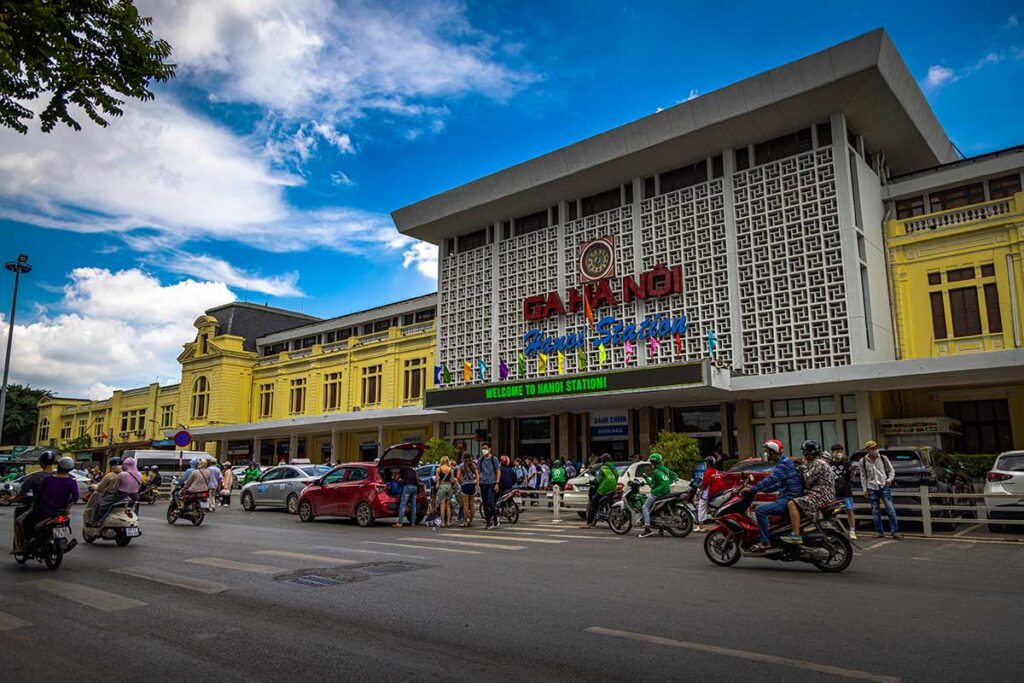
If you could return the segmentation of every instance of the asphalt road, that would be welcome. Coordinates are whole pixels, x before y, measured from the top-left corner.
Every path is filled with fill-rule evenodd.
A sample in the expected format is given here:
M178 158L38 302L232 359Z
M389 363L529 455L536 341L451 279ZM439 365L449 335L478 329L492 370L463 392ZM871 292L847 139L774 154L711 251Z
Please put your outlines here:
M201 527L165 524L162 505L144 508L143 536L124 549L111 543L79 544L56 572L35 564L19 567L10 557L0 564L0 636L4 681L177 679L229 681L350 680L559 680L937 681L1018 679L1023 664L1022 631L1024 544L913 540L864 542L849 571L829 576L810 567L745 559L732 568L716 568L705 558L698 535L686 539L617 537L605 529L580 531L573 520L557 526L538 516L496 530L361 529L345 521L302 522L277 510L246 513L237 506L211 515ZM0 508L0 543L10 547L11 508ZM295 583L307 574L332 580L330 586Z

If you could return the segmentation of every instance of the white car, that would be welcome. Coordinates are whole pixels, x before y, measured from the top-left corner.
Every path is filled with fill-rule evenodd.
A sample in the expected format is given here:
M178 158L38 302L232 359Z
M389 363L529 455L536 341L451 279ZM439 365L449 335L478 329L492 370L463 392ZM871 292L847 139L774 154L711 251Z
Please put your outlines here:
M988 519L1017 519L1024 520L1024 451L1010 451L1001 454L996 458L992 470L987 473L984 490L986 507L999 507L1014 506L1003 510L988 510ZM991 532L1001 532L1007 529L1024 529L1024 526L1014 525L1003 525L996 522L988 525ZM1021 496L1015 499L1003 496Z
M585 518L585 511L588 503L589 489L591 477L588 473L568 480L562 500L562 507L576 511L581 518ZM618 473L618 485L620 490L624 490L630 480L647 475L652 468L649 461L638 461L636 462L612 462ZM689 489L690 484L689 480L681 478L671 484L671 492L684 492ZM645 496L649 491L649 487L645 483L640 490Z

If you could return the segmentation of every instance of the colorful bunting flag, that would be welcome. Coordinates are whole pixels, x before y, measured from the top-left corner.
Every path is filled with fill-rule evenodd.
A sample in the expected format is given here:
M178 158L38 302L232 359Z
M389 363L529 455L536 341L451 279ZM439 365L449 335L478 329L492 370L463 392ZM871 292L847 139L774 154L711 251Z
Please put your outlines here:
M586 354L582 348L577 348L577 365L580 370L586 370L587 364L587 358Z
M486 373L487 367L483 360L480 360L478 366L479 379L482 381L486 379Z
M439 365L435 365L434 370L434 384L437 385L441 384L441 379L442 367Z
M562 351L557 351L557 371L559 375L564 374L564 369L565 357Z
M519 377L525 376L526 372L526 358L521 352L518 356L518 366L517 368Z
M499 376L501 380L507 379L510 373L510 370L504 359L500 359L499 370Z
M656 337L652 336L649 339L650 353L652 356L657 355L659 349L660 343Z
M442 370L443 382L446 384L450 384L452 381L452 376L450 371L447 365L443 365Z
M625 363L629 363L633 355L633 348L631 343L627 340L624 345L625 355Z
M708 354L713 360L715 357L715 353L717 346L717 334L712 330L708 330L707 337Z
M595 318L592 307L589 302L589 298L587 297L585 287L584 290L584 312L585 316L589 323L592 332L595 328Z
M604 344L600 344L598 348L599 348L599 356L598 361L599 365L603 366L607 360L607 356L606 349Z
M675 335L676 355L682 355L683 351L683 347L681 335L677 332Z
M463 378L465 382L471 381L472 375L472 370L471 365L469 361L464 361L463 368Z
M538 372L541 374L547 374L547 366L548 356L542 353L538 353Z

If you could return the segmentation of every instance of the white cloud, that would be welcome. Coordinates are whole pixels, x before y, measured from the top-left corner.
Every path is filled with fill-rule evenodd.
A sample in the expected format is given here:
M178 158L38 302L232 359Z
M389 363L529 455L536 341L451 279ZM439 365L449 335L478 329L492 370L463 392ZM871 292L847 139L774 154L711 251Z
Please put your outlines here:
M1010 15L1008 18L1004 28L1014 28L1019 26L1019 19L1017 15Z
M425 277L436 280L438 273L438 250L437 246L424 242L410 242L406 247L403 253L403 267L410 268L408 267L413 266Z
M267 294L277 297L305 297L305 293L297 286L299 275L295 271L277 276L267 277L239 268L222 259L202 254L191 254L179 251L172 251L160 254L159 261L154 260L150 262L168 271L223 283L229 286Z
M685 101L689 101L694 99L698 97L699 95L699 90L695 89L691 89Z
M331 183L337 186L350 187L356 183L346 174L340 171L337 171L330 174Z
M129 388L160 380L165 381L180 374L176 359L182 345L195 337L192 323L199 312L234 300L235 296L224 283L183 280L167 286L137 268L115 272L98 268L80 268L71 272L61 300L53 314L46 311L37 312L36 321L15 325L11 380L56 390L60 395L95 397L107 395L112 388ZM0 315L0 340L6 343L7 326Z
M952 69L939 65L931 65L928 70L924 83L925 87L932 89L937 88L947 83L952 82L959 79L955 75Z

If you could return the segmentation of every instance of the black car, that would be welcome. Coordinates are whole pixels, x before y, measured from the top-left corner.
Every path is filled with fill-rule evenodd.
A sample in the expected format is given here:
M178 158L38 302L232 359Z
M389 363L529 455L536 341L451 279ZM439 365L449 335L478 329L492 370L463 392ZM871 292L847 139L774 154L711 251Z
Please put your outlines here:
M915 490L925 485L931 494L929 498L931 505L973 505L976 499L960 497L956 494L973 493L973 487L970 477L962 466L951 458L942 450L927 446L894 446L880 449L880 453L888 458L894 469L895 478L891 487L894 491L905 490ZM906 506L921 506L920 496L893 495L893 503L898 517L921 517L921 509L907 509ZM939 509L931 512L932 519L939 517L952 519L965 514L960 511ZM933 523L933 528L940 530L952 530L956 528L956 521ZM867 451L859 451L853 454L851 461L856 464L867 455ZM859 467L854 470L853 483L855 490L859 485Z

